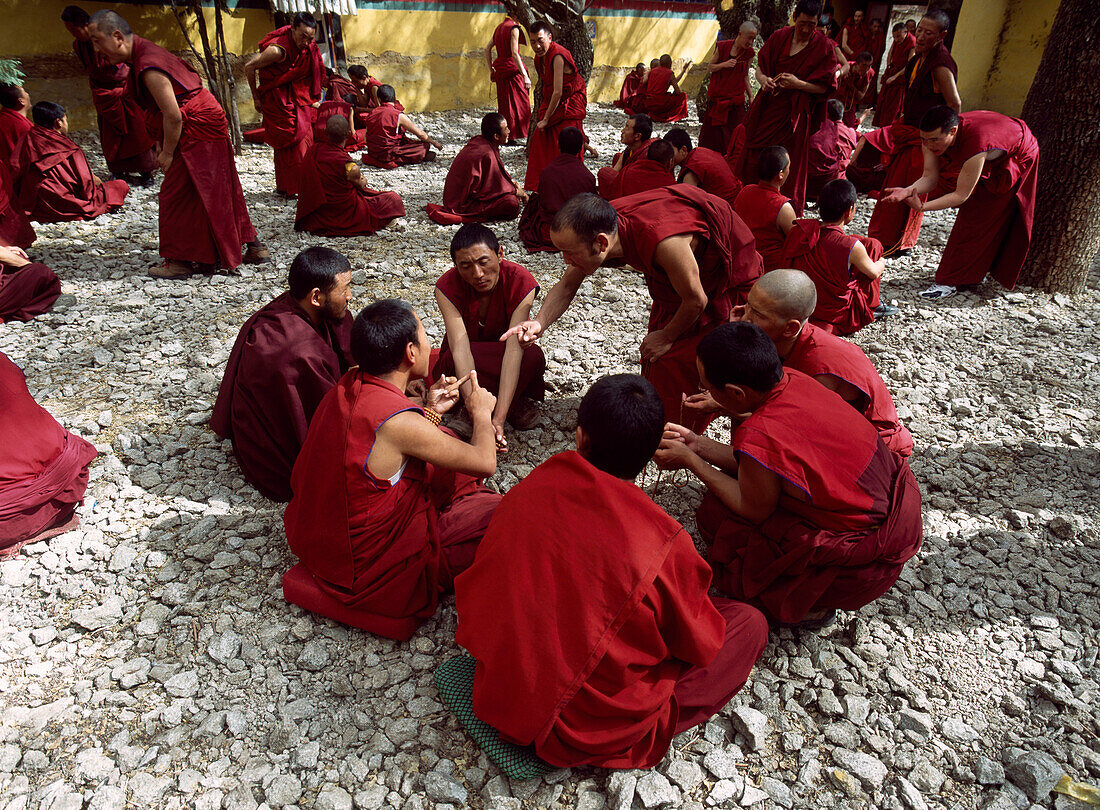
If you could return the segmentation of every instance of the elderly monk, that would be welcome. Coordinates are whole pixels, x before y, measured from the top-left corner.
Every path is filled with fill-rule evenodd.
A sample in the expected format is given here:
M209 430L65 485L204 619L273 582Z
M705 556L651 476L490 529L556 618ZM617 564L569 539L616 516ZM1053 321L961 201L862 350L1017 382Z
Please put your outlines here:
M393 219L405 215L405 208L399 193L392 191L377 191L368 187L366 179L344 146L350 132L350 121L342 115L333 115L327 120L324 141L312 145L301 167L301 181L294 227L298 230L325 236L369 235L387 226Z
M366 153L362 157L363 163L374 167L388 169L435 160L436 154L429 149L432 145L438 150L442 149L442 144L416 125L411 119L398 109L394 90L391 85L383 85L376 91L381 105L369 111L365 119L364 139L366 144ZM406 132L411 132L417 139L409 138Z
M29 95L22 86L13 84L0 84L0 162L10 165L12 154L15 146L33 125L30 119L32 105Z
M915 37L908 33L904 23L898 22L892 27L892 42L877 99L873 123L874 127L887 127L901 114L905 91L904 76L907 64L914 55L916 42Z
M849 62L849 70L838 79L837 87L832 96L833 99L839 99L845 108L844 123L849 127L858 128L860 121L857 110L871 99L876 72L872 65L873 55L870 51L865 50L858 52L854 61Z
M81 504L88 482L88 468L97 453L90 443L66 430L30 395L23 372L5 354L0 354L0 433L5 438L0 445L0 559L15 555L24 544L48 538L78 526L75 510Z
M567 269L546 297L536 318L509 330L505 335L519 334L521 344L535 339L567 309L584 280L602 266L629 265L643 274L652 299L647 334L639 346L643 375L657 386L668 418L680 418L682 398L696 391L699 383L694 368L694 349L703 335L728 319L734 305L741 304L762 269L751 232L725 201L684 183L618 199L613 205L594 195L579 195L568 202L556 215L550 235L562 252Z
M564 127L573 126L582 131L587 109L587 95L585 79L578 71L571 53L553 40L552 30L545 21L537 21L530 29L532 47L536 55L534 62L539 81L538 96L541 100L537 113L538 119L528 141L528 164L523 186L528 191L535 191L543 169L557 154L557 135Z
M461 226L452 239L450 249L454 266L435 283L435 299L446 328L446 338L432 373L436 379L449 375L465 378L475 369L480 383L497 397L491 420L498 449L507 449L504 431L505 421L520 430L530 429L538 419L538 411L532 401L543 400L545 359L541 348L534 344L520 345L517 335L510 335L503 344L500 339L505 332L528 319L540 286L527 269L504 258L504 253L494 233L483 225L473 223ZM466 382L461 390L468 397L472 385Z
M701 145L693 149L690 135L683 128L671 128L663 139L674 148L673 164L679 167L677 182L693 185L724 199L733 206L742 187L741 183L733 173L723 155Z
M148 133L159 145L158 164L164 172L159 194L159 250L166 263L149 272L159 278L187 278L195 270L212 274L219 266L231 272L242 263L258 264L268 261L271 255L258 240L248 214L229 139L227 119L221 107L192 67L161 47L133 34L128 23L113 11L105 10L94 13L87 29L96 48L114 64L130 64L130 91L145 111ZM241 247L247 248L242 260Z
M742 24L736 37L717 42L714 53L706 67L709 77L707 92L707 104L699 136L699 145L725 155L734 129L744 120L746 109L746 100L752 100L752 91L748 79L748 71L755 53L754 42L759 33L758 26L753 19Z
M495 397L477 384L476 371L467 379L440 378L417 402L405 395L411 381L428 375L431 347L422 324L407 302L388 299L369 304L354 320L351 351L358 366L344 375L319 406L290 480L294 495L283 516L289 547L301 560L282 578L285 599L310 611L391 639L406 640L434 613L442 593L469 564L501 496L482 487L479 477L493 474L496 467L496 447L491 420ZM454 405L459 385L471 383L465 404L473 419L473 438L469 444L438 428L441 414Z
M526 44L526 36L518 23L508 15L495 29L492 38L485 48L485 57L490 73L490 79L496 86L498 113L506 119L510 135L507 145L515 145L518 139L526 138L529 132L531 115L530 94L532 84L525 65L519 53L520 44Z
M786 237L795 222L796 214L789 198L780 191L790 171L790 160L787 152L783 147L773 146L760 151L757 168L758 182L743 187L734 204L734 209L754 235L757 250L761 256L764 270L769 271L782 266L784 262L784 248Z
M621 171L615 183L611 199L616 199L676 184L676 179L673 173L675 155L675 151L670 143L659 139L651 144L644 158L632 162Z
M646 79L645 92L646 111L655 122L674 122L687 117L687 100L686 93L680 90L679 83L690 69L692 62L688 61L677 78L672 69L672 57L667 53L660 57L659 65L649 71Z
M300 167L306 153L313 142L312 109L320 104L325 74L320 52L315 42L317 22L309 12L297 12L290 23L267 34L259 43L259 52L246 62L245 71L257 113L262 113L266 142L274 149L274 160L276 193L285 197L297 196Z
M310 247L298 254L288 273L289 291L280 295L249 318L240 331L230 355L209 424L216 434L232 440L236 457L246 479L269 499L284 501L291 499L290 475L314 413L321 400L351 365L350 342L352 319L347 310L351 295L351 265L343 255L326 247Z
M611 166L600 168L597 172L597 179L600 195L609 200L622 195L621 189L618 185L618 179L621 172L634 161L644 159L650 146L656 139L652 137L653 125L652 119L646 113L636 113L629 116L621 131L620 141L626 148L614 155Z
M576 127L566 127L558 135L560 153L546 166L539 180L539 191L531 194L522 214L518 225L520 238L529 253L541 251L555 252L559 249L552 242L550 236L550 226L558 210L575 195L585 193L596 193L597 183L595 176L584 164L581 156L584 146L584 134Z
M698 725L717 713L742 688L768 640L767 621L759 611L742 603L707 596L711 574L686 531L633 483L661 440L664 419L660 399L651 383L636 375L622 374L598 379L580 402L575 451L558 452L504 495L472 566L456 580L457 639L477 660L472 696L474 712L513 744L532 745L537 756L558 767L650 768L663 759L675 734Z
M16 246L24 249L29 248L37 238L35 231L15 196L13 177L8 161L0 161L0 245Z
M668 425L656 460L664 467L689 469L708 489L697 514L697 525L709 548L715 588L758 607L774 622L785 624L807 622L823 626L835 618L835 609L856 610L885 593L895 583L906 561L918 552L922 538L921 499L917 483L906 461L886 447L874 426L839 396L800 371L783 368L772 340L755 324L740 322L720 325L699 344L698 365L702 385L725 410L740 417L729 446L699 435L678 424Z
M93 174L83 150L68 137L68 123L65 108L53 102L38 102L32 110L34 125L16 145L11 160L14 188L19 205L30 219L43 223L88 220L121 207L130 187L122 180L102 181Z
M811 136L807 185L807 199L816 200L825 184L832 180L844 178L850 157L858 139L858 132L845 122L845 104L836 98L829 100L826 105L826 116L815 133Z
M925 166L923 176L908 187L886 189L883 200L906 204L921 212L955 207L959 209L938 266L933 286L920 294L931 301L954 295L958 288L977 285L990 273L1004 287L1014 289L1029 249L1037 190L1039 144L1024 121L988 111L973 111L960 115L953 109L943 105L927 111L920 124ZM922 197L941 185L941 178L955 189L931 201Z
M473 137L457 154L448 170L443 189L443 204L428 204L425 209L432 220L445 225L467 222L482 222L514 219L519 215L521 202L527 201L527 195L512 179L500 155L500 147L510 141L510 131L506 118L499 113L489 113L481 120L481 134Z
M61 293L60 280L48 266L32 262L24 251L16 246L4 246L0 243L0 323L7 321L27 321L36 316L48 312Z
M613 102L613 106L623 109L631 108L632 103L643 87L643 83L646 73L645 63L639 62L634 69L627 74L621 87L619 98ZM644 95L644 88L642 92Z

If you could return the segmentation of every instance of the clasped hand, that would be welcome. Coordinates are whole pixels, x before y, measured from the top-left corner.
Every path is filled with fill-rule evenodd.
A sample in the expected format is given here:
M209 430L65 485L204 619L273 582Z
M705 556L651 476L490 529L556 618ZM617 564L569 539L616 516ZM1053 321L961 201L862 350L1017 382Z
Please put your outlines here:
M691 458L695 455L699 437L687 428L674 423L666 423L660 445L654 456L654 460L661 469L682 469L689 465Z

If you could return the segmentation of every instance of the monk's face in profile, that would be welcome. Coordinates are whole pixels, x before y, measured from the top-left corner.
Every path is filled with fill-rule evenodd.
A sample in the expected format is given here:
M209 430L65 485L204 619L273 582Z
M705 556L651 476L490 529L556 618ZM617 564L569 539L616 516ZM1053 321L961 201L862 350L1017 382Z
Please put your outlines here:
M300 24L293 27L291 32L294 43L300 49L306 48L309 44L315 40L316 29L302 24Z
M89 37L86 26L82 25L78 25L68 22L64 22L65 27L71 36L80 41L88 41Z
M929 150L933 155L940 156L955 142L958 130L958 126L954 126L949 130L937 130L929 132L921 131L920 134L923 146Z
M454 256L455 265L461 279L476 291L479 296L490 294L497 285L500 277L500 263L503 258L503 249L498 247L495 252L483 243L457 250Z
M926 17L922 19L916 27L915 38L916 36L916 51L923 54L928 52L944 39L945 33L934 21Z
M532 37L531 46L535 53L540 56L545 54L552 40L550 34L544 29L539 31Z
M809 39L817 28L818 20L816 16L809 14L801 14L794 19L794 26L796 34L800 39L805 40Z
M68 135L69 131L69 124L67 118L67 114L54 124L54 130L63 135Z
M562 257L566 264L574 266L588 273L592 273L602 265L603 260L609 251L610 240L607 234L597 234L595 242L589 243L579 237L572 229L567 228L560 231L551 230L551 242L562 251Z
M416 317L418 329L417 344L418 351L415 363L410 373L413 378L422 377L427 377L430 371L430 366L431 344L424 327L418 316L414 312L414 317Z
M620 139L621 143L628 146L634 144L637 139L635 132L635 119L633 117L628 118L621 131L621 135Z
M115 31L109 35L99 30L95 23L90 23L87 27L89 38L95 48L99 52L113 64L119 64L125 61L129 57L132 45L132 40L128 42L126 38L121 32Z
M351 284L352 273L350 269L335 276L335 285L331 290L321 295L321 313L324 318L337 322L342 321L346 314L352 297Z

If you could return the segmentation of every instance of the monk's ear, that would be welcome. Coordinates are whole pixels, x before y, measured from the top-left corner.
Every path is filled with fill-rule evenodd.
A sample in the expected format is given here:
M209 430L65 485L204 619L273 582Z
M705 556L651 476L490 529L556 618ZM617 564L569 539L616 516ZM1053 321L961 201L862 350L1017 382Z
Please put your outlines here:
M802 321L796 319L792 319L787 321L783 328L782 335L783 338L789 338L797 336L800 332L803 325Z
M583 428L578 425L575 434L575 440L577 451L582 457L587 457L590 451L591 443L588 435Z

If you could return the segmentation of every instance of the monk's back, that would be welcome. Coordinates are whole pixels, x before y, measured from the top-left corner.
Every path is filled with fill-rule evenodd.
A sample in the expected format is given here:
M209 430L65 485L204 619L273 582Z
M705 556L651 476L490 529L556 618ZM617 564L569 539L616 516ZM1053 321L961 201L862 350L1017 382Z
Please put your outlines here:
M769 271L782 266L785 237L778 225L778 218L781 207L790 200L778 190L757 184L751 184L743 187L736 200L734 207L736 212L751 230L755 239L756 247L762 258L764 270Z
M364 137L368 154L380 160L385 160L389 158L391 148L402 140L398 119L402 113L392 104L383 104L371 110L366 114Z

